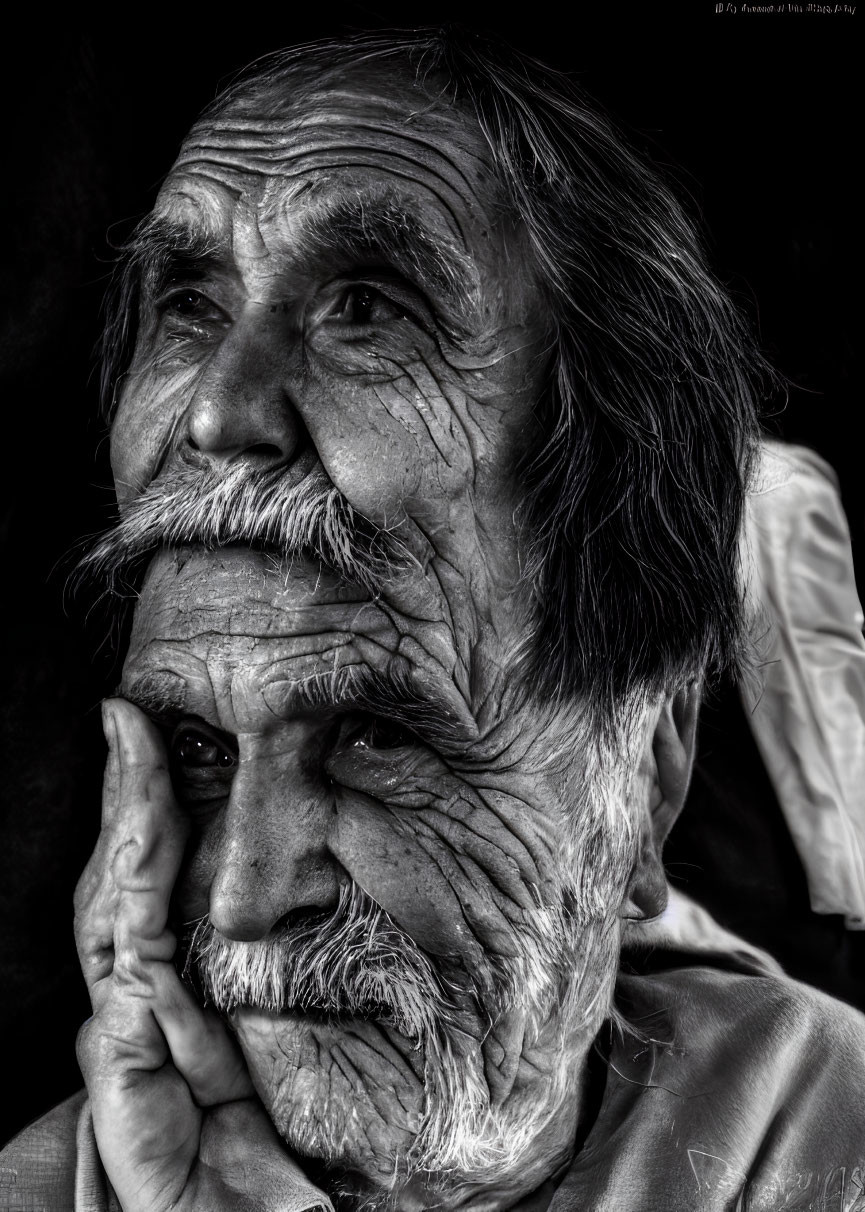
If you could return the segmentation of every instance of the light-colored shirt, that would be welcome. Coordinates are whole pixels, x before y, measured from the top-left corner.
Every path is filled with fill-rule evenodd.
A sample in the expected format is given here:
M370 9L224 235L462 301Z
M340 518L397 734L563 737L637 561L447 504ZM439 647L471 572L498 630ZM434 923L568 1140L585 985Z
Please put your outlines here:
M705 912L677 895L662 919L636 927L618 984L617 1004L633 1031L607 1028L603 1092L598 1113L566 1173L517 1206L512 1212L709 1212L865 1212L865 1018L854 1009L781 975L775 963L747 944L734 947ZM0 1208L5 1212L119 1212L98 1158L86 1096L82 1091L18 1136L0 1155ZM286 1165L267 1212L329 1212L331 1205L286 1153ZM628 975L627 968L649 953L659 971ZM691 952L695 964L682 963L682 949ZM676 966L663 968L665 954Z

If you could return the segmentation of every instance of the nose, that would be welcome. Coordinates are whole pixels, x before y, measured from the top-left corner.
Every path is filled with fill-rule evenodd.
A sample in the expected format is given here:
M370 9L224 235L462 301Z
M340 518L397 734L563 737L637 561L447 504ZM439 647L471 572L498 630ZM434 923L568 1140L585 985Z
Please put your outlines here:
M256 340L241 328L226 340L206 368L184 417L180 433L181 455L188 461L221 469L242 462L257 470L267 470L289 465L299 451L303 430L302 423L284 387L279 367L261 340Z
M208 909L213 926L227 938L248 942L264 937L291 913L332 910L338 902L341 868L327 850L327 836L335 814L329 788L304 771L296 758L282 754L264 754L242 761L232 786L213 863Z

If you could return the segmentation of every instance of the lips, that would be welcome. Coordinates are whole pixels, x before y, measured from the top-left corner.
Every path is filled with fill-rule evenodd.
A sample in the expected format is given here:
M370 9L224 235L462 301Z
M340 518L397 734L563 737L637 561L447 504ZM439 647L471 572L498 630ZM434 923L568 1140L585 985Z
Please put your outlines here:
M423 1045L407 1036L387 1020L387 1012L380 1017L354 1014L336 1015L294 1011L277 1012L250 1006L239 1006L226 1017L248 1059L274 1052L290 1057L293 1046L299 1050L309 1047L309 1040L315 1040L315 1050L327 1051L333 1047L340 1047L347 1038L363 1042L373 1051L395 1053L418 1081L423 1083L425 1070L425 1049Z

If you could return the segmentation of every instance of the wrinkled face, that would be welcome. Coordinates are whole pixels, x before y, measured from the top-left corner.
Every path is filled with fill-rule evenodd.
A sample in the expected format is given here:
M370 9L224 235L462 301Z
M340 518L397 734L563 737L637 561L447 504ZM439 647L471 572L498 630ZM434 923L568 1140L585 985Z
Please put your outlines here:
M522 709L491 731L469 730L430 677L420 676L399 657L401 621L385 602L374 602L313 565L279 569L272 557L231 546L217 553L196 548L160 553L149 568L124 672L123 693L162 724L171 747L175 789L193 824L193 837L175 908L187 924L210 913L194 942L207 994L230 1015L262 1099L280 1132L300 1154L344 1168L374 1188L397 1189L399 1207L421 1207L428 1187L445 1186L452 1200L484 1183L483 1207L542 1182L569 1153L579 1115L582 1061L608 1007L618 945L617 913L632 855L623 831L629 788L573 756L592 752L580 719Z
M125 524L163 483L176 486L172 499L153 496L154 537L194 544L154 559L138 608L123 690L163 723L172 740L175 781L196 827L178 902L184 921L208 914L221 952L207 988L232 1017L259 1091L280 1131L299 1153L345 1167L412 1206L411 1183L477 1182L530 1191L568 1151L578 1115L580 1062L606 1011L617 954L617 915L632 857L624 824L626 789L595 778L579 713L532 706L520 695L518 655L532 622L519 582L516 463L528 442L542 374L543 319L519 233L500 208L480 135L462 113L383 76L356 76L274 112L250 100L193 130L160 196L150 232L138 342L112 432L112 460ZM352 549L360 522L394 540L407 559L352 578ZM246 496L205 500L192 522L159 532L162 515L183 510L203 482ZM330 514L291 505L310 483L323 481L339 494L343 530ZM279 528L247 533L260 475ZM317 985L290 966L301 942L304 929ZM244 544L264 536L291 560L252 553ZM276 973L257 985L242 962L259 943L258 969ZM328 961L314 949L336 919ZM199 538L239 543L208 552L193 546ZM358 949L353 969L333 959Z
M320 466L357 513L402 539L428 571L414 586L411 607L427 634L420 642L447 665L462 694L470 694L476 645L493 641L481 633L491 624L500 641L485 663L489 671L525 633L526 621L509 597L518 572L513 516L519 501L512 468L529 441L542 371L543 319L518 231L500 208L480 135L462 113L374 77L360 77L266 118L253 101L193 130L157 202L136 353L125 381L112 434L112 464L121 505L133 499L151 480L179 466L280 468L287 488Z

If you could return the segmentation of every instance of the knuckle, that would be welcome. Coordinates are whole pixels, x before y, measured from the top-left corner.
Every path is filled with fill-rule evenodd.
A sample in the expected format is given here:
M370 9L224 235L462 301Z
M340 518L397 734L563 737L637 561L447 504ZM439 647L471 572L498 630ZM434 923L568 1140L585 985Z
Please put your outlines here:
M97 950L82 950L79 957L82 974L89 989L96 983L95 982L110 974L113 964L113 949L108 947Z
M95 904L88 905L85 909L77 912L73 920L73 933L81 964L85 963L93 955L101 956L113 947L114 919L113 905L106 902L101 905Z

